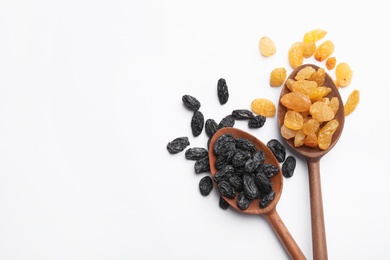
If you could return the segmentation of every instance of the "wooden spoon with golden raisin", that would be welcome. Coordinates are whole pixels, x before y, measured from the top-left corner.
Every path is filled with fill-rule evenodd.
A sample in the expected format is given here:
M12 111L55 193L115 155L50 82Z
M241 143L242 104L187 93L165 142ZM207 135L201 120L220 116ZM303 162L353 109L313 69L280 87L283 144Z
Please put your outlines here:
M286 227L278 214L275 207L281 195L283 183L283 177L279 165L279 163L270 149L263 143L255 137L248 133L239 129L231 127L225 127L217 131L213 136L210 142L209 149L209 153L210 169L214 184L219 192L223 195L223 193L219 187L219 184L223 183L223 181L217 183L217 179L221 171L222 170L217 170L217 156L214 152L215 146L218 146L218 139L222 136L231 135L230 138L240 138L249 140L251 144L253 144L255 148L254 150L261 150L265 159L262 163L268 165L274 165L276 170L269 178L273 192L270 192L274 197L268 201L267 205L263 207L260 206L261 198L255 198L248 202L247 207L243 209L238 201L242 197L243 191L237 194L236 192L229 198L225 196L223 197L230 206L239 212L247 214L261 214L265 216L272 226L278 237L289 255L291 259L306 259L304 255ZM264 194L263 198L267 196Z
M292 110L281 103L281 99L285 95L292 92L287 85L287 81L295 78L299 71L305 67L310 66L318 72L319 67L312 64L306 64L294 69L287 79L281 92L277 112L278 124L285 141L290 148L300 154L306 159L308 167L310 192L311 218L313 250L313 259L320 260L328 259L325 228L321 187L320 166L320 159L334 147L341 135L344 124L344 108L341 96L331 77L324 72L325 76L322 86L332 89L326 96L328 98L325 103L335 97L338 99L338 109L329 123L320 121L319 126L318 135L314 135L314 140L308 140L305 146L305 134L303 130L293 129L290 137L288 131L284 132L286 125L285 117L287 112ZM299 112L303 117L312 118L316 117L309 112L320 112L320 117L328 111L323 112L319 111L311 111L312 107L308 112ZM325 104L319 103L315 105L320 108ZM313 100L313 104L318 101ZM328 109L325 105L323 109ZM286 123L291 125L291 122Z

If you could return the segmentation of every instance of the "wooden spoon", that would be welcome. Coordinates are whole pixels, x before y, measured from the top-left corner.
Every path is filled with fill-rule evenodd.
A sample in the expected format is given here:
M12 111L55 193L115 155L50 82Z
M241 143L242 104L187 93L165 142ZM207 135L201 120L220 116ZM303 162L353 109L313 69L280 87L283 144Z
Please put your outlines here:
M304 255L299 247L282 221L275 208L278 201L281 195L283 183L283 177L280 170L271 179L275 193L275 198L266 208L259 208L259 199L253 201L247 210L241 210L237 205L237 195L234 199L224 198L230 205L231 207L240 212L248 214L262 214L267 218L287 252L292 259L306 259ZM269 163L279 167L279 163L269 148L263 143L255 137L239 129L231 127L227 127L219 130L214 134L210 142L209 157L211 174L213 178L217 171L215 166L216 158L213 149L216 140L222 135L228 133L236 137L247 138L255 144L256 148L263 151L266 158L265 163Z
M337 131L333 134L331 143L328 149L322 150L319 148L314 148L305 146L295 147L293 138L288 140L285 140L289 147L300 154L303 155L307 162L309 175L310 198L311 210L312 239L313 245L313 259L319 260L328 259L323 209L321 185L320 170L320 159L334 147L341 135L344 124L344 106L339 92L333 81L327 73L326 76L325 81L323 85L332 89L330 93L326 96L330 98L335 97L339 98L339 108L335 118L339 123ZM287 108L282 105L279 100L277 116L279 128L281 128L284 122L284 118ZM307 66L310 66L317 70L319 67L312 64L306 64L297 68L290 74L288 78L294 79L298 71ZM280 98L281 97L290 91L285 84L281 92Z

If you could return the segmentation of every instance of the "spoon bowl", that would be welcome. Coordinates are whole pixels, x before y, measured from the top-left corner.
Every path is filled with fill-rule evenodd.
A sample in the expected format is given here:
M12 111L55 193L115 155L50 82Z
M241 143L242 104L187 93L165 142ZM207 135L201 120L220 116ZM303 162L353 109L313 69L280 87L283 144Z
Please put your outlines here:
M291 149L303 156L306 160L308 166L310 195L311 215L313 250L313 258L320 260L328 259L327 252L325 228L324 219L322 197L320 173L320 159L332 149L339 139L342 133L344 125L344 106L339 92L331 77L326 73L324 86L331 88L331 92L326 96L330 98L335 97L339 98L339 108L334 118L338 121L339 125L336 131L334 132L330 146L325 150L318 148L309 147L305 146L295 147L293 138L287 140L283 139ZM277 115L279 128L283 127L285 114L289 110L279 101ZM319 70L318 66L311 64L304 64L297 68L289 75L288 79L294 79L299 70L307 66L312 66L315 70ZM281 91L280 98L284 95L290 92L285 83Z
M224 198L232 208L242 213L249 214L256 214L265 216L272 226L287 252L292 259L306 259L304 255L279 216L276 210L276 206L280 198L283 185L283 177L279 167L279 163L276 158L268 147L258 139L252 135L239 129L231 127L226 127L217 131L213 136L210 142L209 157L211 174L213 178L218 171L215 166L216 160L216 156L213 151L214 144L219 137L225 134L230 134L235 138L245 138L250 140L258 150L263 150L265 157L265 163L273 164L279 168L279 172L270 178L273 184L273 189L276 193L274 198L267 207L263 208L259 207L259 199L255 199L246 210L241 210L237 205L237 195L234 199ZM214 180L214 184L216 184Z

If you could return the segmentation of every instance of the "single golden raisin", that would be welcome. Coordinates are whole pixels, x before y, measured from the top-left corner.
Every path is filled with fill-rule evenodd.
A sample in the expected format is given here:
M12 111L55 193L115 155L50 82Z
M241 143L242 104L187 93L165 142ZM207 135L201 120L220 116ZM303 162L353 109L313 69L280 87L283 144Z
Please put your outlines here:
M317 47L315 42L313 41L309 42L304 42L304 47L303 54L304 58L310 58L314 53L316 49L316 47Z
M303 124L302 129L303 133L306 135L312 134L316 134L316 133L319 128L320 124L317 120L313 119L309 119Z
M294 130L287 127L283 124L281 128L281 133L282 137L286 139L287 140L288 140L295 137L297 130Z
M288 59L290 64L294 69L298 67L303 64L304 55L303 57L304 46L303 42L296 42L292 44L288 52Z
M293 110L297 112L302 112L307 111L310 109L311 103L310 99L304 94L300 92L289 92L281 97L280 100L281 104L287 108Z
M291 91L293 91L292 86L295 81L294 79L288 78L285 83L287 88Z
M276 87L281 86L284 82L287 76L287 72L285 68L283 67L278 67L280 68L276 68L271 71L270 80L270 84L272 87Z
M319 61L323 61L327 59L334 51L334 45L332 41L330 40L326 40L318 46L314 54L314 58Z
M302 128L303 124L303 119L302 115L298 112L290 110L288 110L285 115L284 120L284 125L289 128L294 130L298 130Z
M328 70L332 70L336 65L336 58L334 57L329 57L326 61L326 66Z
M332 97L330 100L328 105L329 105L334 112L335 116L337 114L339 107L340 103L338 97Z
M320 100L324 97L325 97L331 92L331 88L322 86L320 87L318 87L306 95L310 98L310 99L312 103L313 103Z
M276 112L276 108L274 104L271 100L263 98L256 98L258 99L254 99L251 104L251 108L254 113L260 115L267 117L272 117L274 116Z
M318 134L318 145L320 149L325 150L330 146L332 139L332 137L334 133L337 129L339 125L338 121L335 119L333 119L325 124L320 130Z
M327 33L328 32L322 29L314 29L305 33L303 38L303 42L315 42L323 38L324 38Z
M353 74L353 72L349 65L347 63L343 62L337 65L335 70L336 80L337 82L340 87L344 87L348 86L351 82Z
M309 79L316 70L312 67L310 66L306 66L298 71L295 77L295 80L304 80Z
M304 145L304 140L306 136L301 129L297 131L295 136L294 139L294 145L295 147L299 147L303 145Z
M312 147L314 148L317 147L318 143L317 135L315 133L311 133L305 136L304 141L303 141L305 146Z
M321 122L325 122L333 119L335 115L332 109L328 105L321 101L316 101L318 102L314 102L310 107L310 113L314 119L321 123Z
M265 36L261 38L259 42L259 46L260 52L264 57L268 57L273 55L276 51L276 47L274 43L269 37Z
M319 68L316 72L315 71L309 79L311 81L313 81L317 82L317 86L323 86L324 82L325 82L326 74L325 70L323 68Z
M308 94L309 93L317 88L317 84L315 81L305 80L298 80L294 82L291 87L293 92L300 92L304 94Z
M356 89L348 96L348 98L344 106L344 115L346 116L352 113L356 108L360 100L360 91Z

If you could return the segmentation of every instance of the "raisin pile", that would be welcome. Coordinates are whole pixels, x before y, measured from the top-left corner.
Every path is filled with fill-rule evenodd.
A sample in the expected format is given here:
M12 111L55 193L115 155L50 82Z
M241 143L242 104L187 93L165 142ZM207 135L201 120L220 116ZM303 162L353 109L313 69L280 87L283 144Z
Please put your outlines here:
M246 139L240 138L234 138L230 140L230 136L226 136L214 144L214 151L220 155L217 161L219 172L213 177L220 195L219 204L221 209L226 209L230 206L223 197L231 197L238 194L237 200L239 208L246 209L255 198L261 198L259 206L264 208L271 202L275 195L272 189L272 182L268 179L279 171L279 167L271 164L264 164L264 153L256 149L253 143ZM203 129L208 138L208 141L205 147L190 147L189 137L179 137L174 139L167 144L167 149L169 153L176 154L185 150L185 159L194 161L194 170L196 174L205 173L210 174L201 178L199 182L199 190L202 196L208 196L213 188L213 180L211 176L209 160L209 148L210 140L219 129L226 127L233 127L237 120L248 122L248 128L257 129L262 128L266 121L266 117L262 115L257 115L248 109L236 109L224 117L219 122L211 118L205 119L204 114L200 111L201 107L201 103L198 99L191 95L186 94L182 96L182 101L185 108L192 112L190 123L191 130L194 137L202 135ZM221 77L217 83L217 96L221 105L227 104L229 97L229 93L226 80ZM277 158L279 162L283 162L286 155L286 150L275 138L267 144ZM282 174L286 177L292 177L295 167L295 159L294 164L287 160L284 163L287 172ZM222 145L224 138L228 138L227 143ZM226 163L228 158L229 164Z

